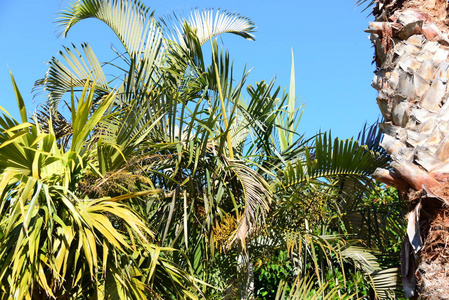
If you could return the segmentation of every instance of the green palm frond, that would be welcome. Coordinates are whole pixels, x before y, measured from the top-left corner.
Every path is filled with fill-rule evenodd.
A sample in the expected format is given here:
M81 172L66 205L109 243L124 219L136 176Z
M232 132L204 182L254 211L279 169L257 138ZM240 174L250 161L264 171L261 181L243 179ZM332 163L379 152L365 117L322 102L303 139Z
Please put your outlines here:
M235 114L235 119L232 123L230 127L230 132L232 139L232 144L236 151L236 155L239 157L243 157L244 156L243 152L245 147L245 143L247 140L249 133L249 125L246 119L242 116L241 112L237 110Z
M113 30L124 46L126 51L125 55L119 54L119 56L129 67L128 73L118 85L118 97L123 101L132 97L140 99L148 92L148 86L155 84L161 74L161 68L163 64L163 41L162 30L150 11L138 1L109 1L88 0L73 2L67 9L60 14L59 23L65 37L72 26L82 20L89 18L95 18L105 23ZM95 88L99 97L110 92L109 83L104 75L103 66L98 60L88 44L82 44L83 53L81 54L76 47L66 48L64 52L59 52L63 59L53 58L50 62L50 66L45 78L36 82L36 89L42 88L49 93L49 100L57 106L63 94L74 87L82 87L87 80L94 77L98 80ZM118 70L123 71L123 67L116 66Z
M59 24L63 28L65 37L73 25L86 18L95 18L107 24L115 33L127 51L127 55L121 57L130 68L119 94L124 93L126 98L130 95L136 96L143 87L158 80L156 72L162 65L163 51L163 40L162 31L153 16L145 6L138 1L107 1L88 0L74 2L69 8L60 14ZM101 66L92 50L87 44L83 44L83 57L74 45L73 49L65 48L65 52L60 52L63 58L62 62L56 58L52 59L46 77L35 84L37 88L42 87L49 92L50 100L58 104L62 95L72 87L78 87L83 86L88 77L96 77L98 86L96 88L98 92L108 93L110 89Z
M331 259L333 256L343 269L341 262L341 255L340 250L345 241L343 240L341 236L335 235L327 235L323 234L319 235L312 233L310 229L303 232L299 231L294 232L290 231L285 233L285 244L291 256L297 256L304 260L304 266L310 263L313 271L317 277L319 283L321 284L324 279L320 273L320 263L331 267L332 263ZM301 266L301 273L306 274L307 270Z
M357 141L358 141L360 145L365 145L371 150L377 152L382 156L389 160L389 156L386 152L380 145L383 137L383 133L380 124L383 124L382 120L379 120L369 126L366 122L357 137Z
M137 150L142 148L145 143L150 141L155 138L153 133L155 128L160 128L164 120L164 115L159 111L155 111L155 104L150 102L142 103L133 99L126 106L116 109L115 113L108 116L108 118L103 118L100 123L96 132L96 138L98 139L97 148L97 153L100 165L99 164L100 171L103 175L107 172L118 170L128 163L127 158L133 156Z
M55 113L63 95L71 90L77 88L82 89L89 80L96 77L96 83L93 87L96 92L96 98L100 98L111 91L102 68L95 54L87 43L81 44L82 54L73 44L72 49L64 47L64 51L59 51L62 61L54 57L50 60L49 65L50 65L45 77L43 79L36 81L34 90L44 89L48 93L49 99L49 103L53 113Z
M46 133L50 133L50 123L55 134L55 137L58 143L62 148L67 149L71 139L72 135L72 125L58 110L56 113L52 112L51 104L45 103L35 112L34 117L37 121L42 131Z
M255 29L254 23L248 18L236 13L233 13L218 9L212 9L204 10L194 9L188 18L180 18L175 15L161 20L166 24L173 23L174 31L178 41L183 48L187 47L184 41L187 28L195 33L199 41L200 45L202 45L214 37L224 33L230 33L238 35L246 39L254 40L254 35L252 34ZM175 21L180 23L181 25L174 24Z
M368 278L368 282L371 284L377 299L390 299L390 297L399 286L399 268L382 268L377 260L379 260L369 249L355 246L350 246L341 252L343 258L347 260L352 260L358 267L362 269Z
M370 274L381 269L376 257L366 248L354 246L350 246L341 252L342 256L346 259L350 259L357 264L357 266L365 272L365 273Z
M329 282L318 287L316 287L316 282L314 277L304 277L302 278L298 277L290 286L286 281L281 281L278 288L275 300L300 300L304 299L313 300L349 299L353 297L340 293L337 287L335 287L329 290L328 285L332 282L332 278Z
M108 0L104 1L96 0L78 0L72 2L66 9L61 12L58 21L63 36L67 36L68 32L75 24L84 19L93 18L100 20L109 26L115 33L120 40L127 51L130 57L142 53L149 37L153 34L152 30L155 30L154 23L153 12L138 0L120 1L122 0Z
M387 268L375 272L370 275L372 284L377 297L382 300L385 299L394 299L394 292L401 289L402 284L399 279L401 277L399 276L400 272L399 268Z
M296 108L297 100L295 94L295 75L294 60L293 49L292 52L292 61L290 79L290 83L288 95L288 99L286 109L282 109L282 113L278 115L277 125L278 137L279 141L280 151L283 152L293 145L294 137L298 129L299 124L303 111L303 107Z
M75 106L73 91L71 97L72 123L73 133L71 143L71 151L77 152L81 150L87 139L103 117L106 111L115 99L116 93L115 91L107 95L93 112L92 111L94 104L94 99L95 89L89 89L89 83L86 82L80 98Z
M20 112L22 122L24 123L28 121L25 104L21 94L17 85L14 77L11 71L10 70L10 75L13 87L15 93L16 99L18 103L18 107Z
M357 0L356 3L357 6L365 6L362 11L364 11L368 9L369 8L374 6L374 3L375 5L377 1L373 0Z
M384 157L374 151L368 150L366 146L360 146L358 142L350 139L346 140L332 139L330 134L325 133L321 135L318 135L315 141L315 147L312 149L307 148L304 154L304 158L288 164L283 172L283 180L278 189L283 190L293 188L299 184L304 183L308 183L317 179L322 178L330 179L335 177L354 177L366 182L366 178L374 171L377 166L383 165L387 162Z
M282 107L287 100L286 96L279 99L280 88L275 88L273 80L268 83L264 82L257 83L255 87L249 86L247 89L250 99L246 107L240 104L239 109L242 115L246 120L254 134L254 143L250 145L249 152L261 151L267 155L271 155L273 151L271 136L276 127L276 119L279 113L278 107Z

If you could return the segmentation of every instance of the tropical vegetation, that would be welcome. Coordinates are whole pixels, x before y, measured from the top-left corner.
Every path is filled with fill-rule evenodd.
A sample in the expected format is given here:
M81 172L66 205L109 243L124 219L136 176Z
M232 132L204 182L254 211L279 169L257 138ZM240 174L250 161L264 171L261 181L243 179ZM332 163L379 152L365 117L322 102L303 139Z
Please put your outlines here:
M50 60L47 75L36 83L36 90L45 92L46 100L33 115L29 115L15 80L11 76L20 112L20 122L3 110L0 120L0 294L2 298L31 299L256 299L313 299L394 298L398 268L399 238L404 233L403 208L396 193L372 182L369 176L378 167L388 168L390 157L379 146L381 134L376 126L364 128L358 140L332 138L330 133L320 133L310 138L298 134L300 117L303 111L295 95L294 64L292 60L291 81L288 90L277 87L274 80L247 84L247 71L236 77L229 54L216 37L228 33L254 40L254 25L248 18L221 10L195 10L187 17L175 15L162 19L138 0L81 0L72 3L59 14L58 24L64 37L80 21L91 18L104 22L116 35L121 44L115 61L102 64L89 44L67 47Z

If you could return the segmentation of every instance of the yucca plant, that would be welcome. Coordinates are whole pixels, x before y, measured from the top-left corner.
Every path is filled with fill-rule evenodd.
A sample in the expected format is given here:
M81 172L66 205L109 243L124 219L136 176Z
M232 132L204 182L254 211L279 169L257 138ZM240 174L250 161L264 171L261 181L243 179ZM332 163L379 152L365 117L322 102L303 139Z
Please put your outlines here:
M182 298L197 298L189 290L189 285L194 286L191 275L175 266L168 258L172 249L156 246L155 236L145 220L123 202L125 199L158 193L156 189L141 190L137 193L123 193L113 196L92 198L80 188L89 173L99 173L100 165L97 152L102 143L88 144L106 111L114 101L116 92L112 91L97 104L96 109L92 110L94 99L94 90L85 85L75 106L72 92L72 135L68 149L58 145L50 117L45 132L36 119L29 123L25 106L13 78L14 87L18 100L22 122L17 122L4 109L0 122L0 206L2 214L1 223L2 233L0 241L0 277L2 298L30 299L53 298L61 299L96 298L145 299L152 297L176 296Z

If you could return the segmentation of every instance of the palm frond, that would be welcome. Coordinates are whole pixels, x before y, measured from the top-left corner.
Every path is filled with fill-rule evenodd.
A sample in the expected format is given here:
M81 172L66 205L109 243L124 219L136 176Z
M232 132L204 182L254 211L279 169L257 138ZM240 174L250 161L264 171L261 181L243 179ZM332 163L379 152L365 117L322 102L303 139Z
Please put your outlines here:
M376 4L377 1L375 0L357 0L356 3L357 6L365 6L362 11L364 11L371 7L375 4Z
M137 0L130 0L126 1L118 0L107 0L103 1L97 0L82 0L80 1L75 1L69 5L66 9L61 12L57 22L62 30L61 34L65 37L73 26L80 21L89 18L94 18L102 21L112 29L120 40L131 57L142 52L149 37L153 34L152 30L155 30L153 14L144 4Z
M0 244L0 280L2 284L1 295L7 297L11 295L18 299L38 297L70 298L85 297L89 298L111 292L110 296L116 295L122 299L145 299L166 295L194 299L198 289L191 275L160 255L161 251L169 254L173 249L162 249L152 243L155 236L141 216L125 204L127 199L158 193L154 190L135 192L97 199L88 198L77 188L86 175L97 172L94 151L95 143L88 143L94 131L114 98L114 92L92 111L94 90L86 83L77 105L72 91L72 106L73 134L69 150L57 144L51 121L46 130L41 130L38 122L20 124L5 113L0 120L0 210L2 214ZM148 266L143 269L138 269L144 260ZM165 286L151 282L163 282ZM151 271L142 276L144 270ZM13 151L11 156L7 151Z
M278 288L275 300L279 300L283 299L288 300L303 300L301 299L317 300L344 299L352 299L352 296L341 294L340 293L337 287L335 287L329 290L328 285L332 282L332 278L329 282L318 287L316 287L316 282L314 277L302 277L304 278L297 277L294 282L290 286L286 281L281 281Z
M43 132L50 133L50 123L53 130L57 141L65 150L70 143L72 135L72 125L58 110L55 115L52 109L50 103L45 103L35 112L34 116Z
M72 49L64 47L64 51L59 51L62 61L54 57L50 60L49 65L50 65L45 77L43 79L36 81L34 89L36 91L42 89L48 92L49 100L49 104L53 113L56 113L59 104L63 95L72 89L83 88L87 82L94 84L89 80L96 77L96 85L91 87L96 90L96 98L100 98L101 96L110 92L109 86L102 68L96 56L88 44L81 44L82 54L73 44Z
M293 49L292 51L292 58L290 80L290 85L288 95L288 99L287 103L286 108L282 108L282 113L278 115L277 126L280 149L281 152L285 152L287 149L293 145L294 135L296 134L303 110L303 107L297 108L296 107L297 100L295 94L295 75L294 60Z
M293 188L299 184L304 183L308 183L320 178L325 178L329 181L331 178L346 177L353 177L358 178L366 183L368 182L365 178L371 174L377 166L386 164L383 156L375 152L370 150L365 146L360 146L357 141L347 140L332 139L330 134L325 133L316 137L314 150L307 148L304 154L304 158L292 163L288 163L283 173L283 180L278 189L283 190Z
M229 161L229 166L237 177L242 187L244 206L244 211L238 225L234 239L238 239L241 243L242 247L245 248L247 235L258 225L263 222L264 215L269 208L269 204L272 200L272 196L270 188L267 182L256 172L241 162L235 161Z
M254 23L248 18L236 13L233 13L218 9L212 9L204 10L194 9L188 18L181 18L175 15L161 20L167 25L173 24L175 34L178 41L184 49L186 46L185 41L186 30L188 29L194 32L199 41L200 45L202 45L214 37L224 33L230 33L238 35L246 39L254 40L254 35L252 34L255 29ZM174 24L174 23L179 21L180 25Z
M79 21L89 18L95 18L107 24L114 32L122 43L126 51L125 55L119 53L119 57L129 66L128 73L118 85L119 97L122 101L132 98L137 98L144 102L142 98L149 92L148 87L157 83L161 74L161 68L163 64L164 51L162 30L150 11L139 1L119 1L113 0L107 1L91 0L73 2L67 9L60 13L59 24L63 30L63 35L66 36L69 30ZM64 52L59 53L63 56L62 62L55 57L51 60L49 69L45 78L36 82L36 88L42 88L49 93L50 101L58 104L62 95L72 87L78 87L83 86L85 81L93 77L97 78L96 92L108 93L111 89L104 75L103 67L98 61L93 52L87 44L83 44L84 59L74 45L72 50L66 47ZM122 71L121 67L114 66Z
M379 153L383 156L388 157L388 155L384 149L380 145L383 135L380 125L381 122L377 121L373 124L369 125L366 122L363 127L359 133L357 139L360 145L365 145L371 150Z
M379 263L377 257L368 249L361 247L351 246L340 252L345 259L351 259L358 267L362 269L367 276L370 284L371 284L377 299L390 299L390 297L399 286L398 274L399 270L398 268L382 268Z

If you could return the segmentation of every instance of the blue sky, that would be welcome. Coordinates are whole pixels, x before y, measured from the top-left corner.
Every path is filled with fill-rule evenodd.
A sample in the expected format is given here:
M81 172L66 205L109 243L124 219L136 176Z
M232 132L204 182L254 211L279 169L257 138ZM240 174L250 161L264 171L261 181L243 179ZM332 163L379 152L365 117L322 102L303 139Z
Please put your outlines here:
M320 131L332 129L333 136L348 138L357 134L365 122L374 123L380 115L375 99L377 92L370 86L374 69L372 64L373 48L364 31L370 19L353 0L336 1L332 0L310 1L299 0L257 1L240 0L216 1L183 1L179 0L163 1L141 0L148 6L155 10L156 16L164 16L173 11L189 11L192 7L207 8L215 7L237 12L250 18L257 26L255 43L229 34L223 40L235 63L235 71L240 75L245 65L252 69L248 84L263 80L268 81L275 76L278 85L287 87L289 83L292 48L295 56L296 94L305 108L299 131L309 136ZM42 78L47 70L46 62L65 46L88 42L102 62L112 58L111 43L118 47L119 42L106 25L94 20L86 20L76 25L65 39L56 37L57 26L54 22L58 13L66 4L66 0L0 0L0 34L1 38L0 57L0 104L16 117L18 112L8 70L12 70L27 105L28 111L33 111L37 104L44 100L44 95L34 95L31 91L35 80Z

